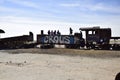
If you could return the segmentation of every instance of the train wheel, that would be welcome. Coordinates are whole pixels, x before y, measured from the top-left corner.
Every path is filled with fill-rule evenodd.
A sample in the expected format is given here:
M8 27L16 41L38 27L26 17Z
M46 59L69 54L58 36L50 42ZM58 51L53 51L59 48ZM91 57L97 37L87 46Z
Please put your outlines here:
M115 44L112 46L112 50L120 50L120 45Z
M69 45L65 45L65 48L69 48Z
M108 44L104 44L99 47L103 50L110 50L110 45Z

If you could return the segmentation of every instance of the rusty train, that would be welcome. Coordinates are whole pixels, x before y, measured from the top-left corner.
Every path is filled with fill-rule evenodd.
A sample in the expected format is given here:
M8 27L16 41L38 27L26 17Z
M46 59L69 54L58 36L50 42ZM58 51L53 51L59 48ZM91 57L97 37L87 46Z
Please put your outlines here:
M27 48L32 48L33 43L32 45L31 42L33 42L33 33L31 32L29 32L29 35L24 35L11 37L3 38L0 39L0 49L14 49Z
M120 50L120 37L112 37L111 34L112 30L111 32L111 28L106 28L94 27L91 27L87 28L80 28L80 32L78 33L74 33L74 35L70 34L72 35L61 35L57 34L53 35L47 34L43 34L43 32L42 30L40 35L39 33L37 36L37 43L41 44L41 48L45 48L52 47L50 48L54 47L55 44L61 45L65 45L65 48L69 48L72 49L70 48L78 49L82 48L82 49L86 47L86 49L92 49L107 50ZM83 38L83 30L85 33L86 38ZM117 43L115 42L118 41ZM111 42L112 40L112 44Z
M56 44L57 45L63 45L66 47L64 48L75 49L90 49L107 50L120 50L120 37L112 37L111 34L111 28L106 28L94 27L90 27L88 28L80 28L80 32L78 33L71 34L67 35L57 34L44 34L44 32L45 31L41 30L41 34L37 34L37 41L34 41L33 37L33 33L31 32L30 31L29 35L25 35L13 37L3 38L0 39L0 49L13 49L30 48L34 48L38 45L40 45L40 48L54 48ZM85 38L83 38L83 33L84 31Z

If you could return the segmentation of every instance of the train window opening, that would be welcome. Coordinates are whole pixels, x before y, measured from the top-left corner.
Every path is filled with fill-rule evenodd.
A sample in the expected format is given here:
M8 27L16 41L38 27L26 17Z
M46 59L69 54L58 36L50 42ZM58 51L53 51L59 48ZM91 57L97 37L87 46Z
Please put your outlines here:
M85 31L82 31L83 38L86 38Z
M91 32L94 34L95 34L95 31Z
M90 31L87 33L93 35L97 34L97 31Z
M89 31L88 34L92 34L92 31Z

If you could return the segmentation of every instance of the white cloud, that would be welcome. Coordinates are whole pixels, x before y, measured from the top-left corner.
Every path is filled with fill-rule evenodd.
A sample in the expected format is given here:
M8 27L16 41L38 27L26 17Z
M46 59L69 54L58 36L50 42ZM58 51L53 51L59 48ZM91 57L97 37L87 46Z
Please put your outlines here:
M38 5L35 3L30 1L20 0L7 0L13 3L27 7L36 8L38 8Z
M119 27L118 27L120 24L117 24L116 20L110 20L112 18L107 18L109 19L108 23L105 23L107 22L103 20L103 23L99 23L99 21L96 23L93 22L93 23L86 22L86 24L74 23L61 22L51 21L43 21L30 18L24 17L23 17L8 16L2 17L4 16L0 17L0 28L4 30L5 30L6 33L1 36L4 37L8 37L21 35L26 34L28 34L29 31L32 31L34 34L36 40L36 34L39 34L40 32L40 30L44 30L44 33L47 33L48 30L61 30L59 31L63 34L69 34L69 29L71 26L74 32L79 32L79 28L82 27L86 27L99 26L107 28L110 27L108 28L112 28L112 34L115 36L119 36L120 32L119 31ZM106 18L105 20L107 20Z
M28 18L25 18L21 17L23 18L19 17L10 16L6 17L0 17L1 19L0 18L0 23L1 29L5 30L6 33L1 36L4 37L16 36L24 34L28 34L29 30L30 31L34 32L35 36L40 33L40 30L44 30L44 31L46 34L48 30L60 30L62 34L69 34L69 27L72 27L73 28L75 32L79 32L79 30L80 26L84 26L82 24L80 25L81 24L69 23L62 22L50 21L44 21L36 20Z
M118 6L105 5L101 3L98 3L93 5L89 5L83 6L86 8L92 11L101 11L113 13L120 13L119 8L120 10L120 7Z
M1 12L5 12L6 14L6 12L19 13L23 13L25 11L14 8L7 7L1 6L0 6L0 10Z
M80 2L76 3L78 2L74 2L72 3L61 3L60 6L69 8L74 7L80 8L78 9L80 10L84 10L88 11L86 10L93 11L102 11L112 13L120 13L120 7L118 6L107 5L103 3L88 3ZM89 2L90 2L90 1L89 0Z
M64 4L60 4L60 6L67 7L79 7L81 5L78 3L62 3Z

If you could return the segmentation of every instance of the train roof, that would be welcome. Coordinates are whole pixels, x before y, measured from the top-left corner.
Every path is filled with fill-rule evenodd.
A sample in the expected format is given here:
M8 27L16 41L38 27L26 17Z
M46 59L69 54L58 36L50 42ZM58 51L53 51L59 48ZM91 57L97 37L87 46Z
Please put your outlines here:
M0 41L22 41L31 40L31 41L33 40L29 37L34 35L33 34L32 32L29 32L29 35L26 35L16 36L4 38L0 38Z
M80 28L81 31L89 31L102 30L111 30L111 28L106 28L94 27L86 27L84 28Z
M14 40L18 41L16 40L25 40L30 36L28 35L24 35L20 36L17 36L4 38L1 38L0 41L5 41Z

